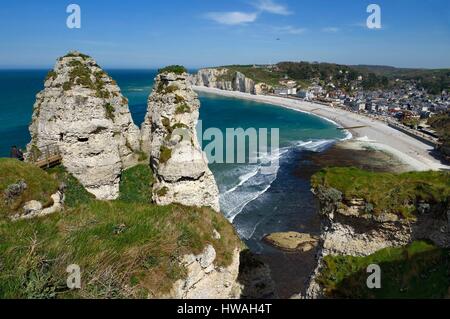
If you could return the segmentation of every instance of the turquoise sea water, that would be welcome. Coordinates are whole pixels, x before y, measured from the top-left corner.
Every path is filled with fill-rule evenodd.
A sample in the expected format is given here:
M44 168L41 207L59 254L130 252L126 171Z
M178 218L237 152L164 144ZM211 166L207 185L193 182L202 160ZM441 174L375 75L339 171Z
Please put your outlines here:
M258 129L265 128L278 128L280 132L280 146L279 163L270 174L261 174L261 168L272 160L275 155L269 154L256 164L210 164L220 189L222 211L233 222L244 239L251 240L257 233L260 238L268 231L267 226L283 228L287 220L286 216L277 218L277 211L281 207L283 212L287 212L286 207L299 206L299 195L302 191L309 192L309 185L300 185L298 181L292 180L287 169L296 162L304 151L320 151L338 139L345 138L345 133L337 130L335 125L323 119L307 114L271 105L208 94L200 94L201 106L200 115L203 131L211 127L218 128L224 132L228 128ZM42 70L32 71L0 71L0 156L8 156L10 148L13 144L23 148L29 140L28 125L31 119L32 109L36 95L43 87L43 81L47 72ZM111 70L107 72L117 81L123 93L129 100L131 113L136 124L140 125L144 118L147 106L147 100L156 72L152 70ZM284 182L280 185L284 187L283 194L287 197L280 199L279 195L270 195L280 182L280 175L284 175ZM207 145L210 141L204 141L203 146ZM247 154L247 158L255 154ZM271 198L268 202L267 197Z

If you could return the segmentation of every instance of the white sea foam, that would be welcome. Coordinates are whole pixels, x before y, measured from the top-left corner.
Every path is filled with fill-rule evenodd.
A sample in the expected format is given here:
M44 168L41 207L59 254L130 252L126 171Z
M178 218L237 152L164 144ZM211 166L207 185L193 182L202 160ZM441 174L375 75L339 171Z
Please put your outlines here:
M297 142L297 147L301 148L302 149L314 152L321 152L323 151L336 142L336 140L328 140L327 139L323 140L309 141L305 142L301 141Z
M268 190L276 179L279 168L279 162L281 157L289 151L289 148L284 148L277 152L269 153L259 155L259 164L250 166L257 166L250 171L239 177L240 182L234 187L223 193L220 197L221 207L226 217L232 222L242 211L248 204L258 198Z
M249 179L253 177L258 173L259 169L259 167L256 167L254 170L249 173L246 174L239 177L240 182L237 185L230 189L225 192L225 194L233 192L239 187L249 180Z
M259 165L248 165L255 168L245 169L245 173L239 177L239 183L233 187L221 194L220 199L222 209L226 217L232 222L242 211L248 204L259 198L268 191L277 177L279 169L279 163L281 159L292 147L281 148L279 152L269 153L259 157ZM295 143L293 147L314 152L322 152L336 142L336 140L330 139L324 139L322 140L299 141ZM261 172L264 167L264 173ZM242 231L247 233L244 229Z

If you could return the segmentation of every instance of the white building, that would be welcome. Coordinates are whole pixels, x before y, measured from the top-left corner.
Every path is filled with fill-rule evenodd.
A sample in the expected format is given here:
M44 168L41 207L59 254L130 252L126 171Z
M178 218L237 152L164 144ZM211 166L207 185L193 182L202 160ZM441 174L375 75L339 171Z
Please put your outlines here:
M306 100L312 100L314 98L314 94L311 92L307 90L301 90L297 92L297 96Z
M296 95L297 93L297 88L275 88L274 91L275 94L278 95Z

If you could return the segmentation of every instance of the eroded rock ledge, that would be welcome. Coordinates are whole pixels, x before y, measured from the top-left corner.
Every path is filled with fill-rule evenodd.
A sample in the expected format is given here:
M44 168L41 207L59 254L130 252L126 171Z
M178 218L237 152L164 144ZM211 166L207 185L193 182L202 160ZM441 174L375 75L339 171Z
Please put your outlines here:
M239 263L240 249L236 248L233 254L231 265L227 267L217 267L215 264L216 252L213 246L208 245L200 255L188 255L184 257L181 263L187 269L187 278L177 281L174 285L169 297L177 299L239 299L241 292L241 287L237 281L239 268Z

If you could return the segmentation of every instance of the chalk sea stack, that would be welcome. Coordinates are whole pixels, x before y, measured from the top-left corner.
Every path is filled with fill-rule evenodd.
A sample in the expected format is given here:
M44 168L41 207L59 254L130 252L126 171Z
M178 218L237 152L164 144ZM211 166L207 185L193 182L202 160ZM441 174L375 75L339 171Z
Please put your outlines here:
M148 101L148 111L142 127L142 142L143 152L150 152L150 161L156 180L153 186L153 199L157 204L162 205L177 203L189 206L210 207L219 212L219 192L213 175L208 167L208 162L198 142L196 128L199 116L200 103L188 80L188 75L184 67L168 67L161 70L156 78L153 90Z
M33 112L32 122L29 129L32 138L27 147L27 161L36 160L45 157L45 153L48 148L57 148L61 155L63 164L69 172L75 176L87 190L101 200L109 200L117 198L119 194L119 183L122 170L136 163L140 146L140 130L133 124L127 100L121 93L120 89L114 80L104 71L99 67L94 59L78 52L71 52L65 56L58 59L54 68L47 76L44 90L37 94Z

